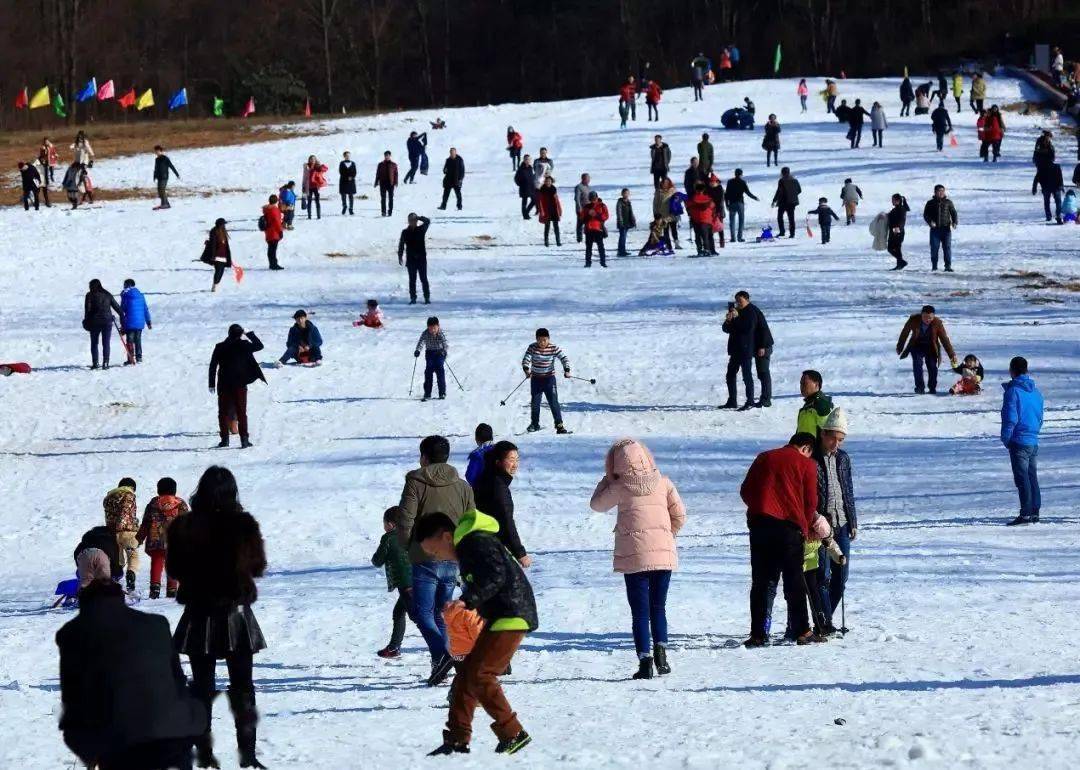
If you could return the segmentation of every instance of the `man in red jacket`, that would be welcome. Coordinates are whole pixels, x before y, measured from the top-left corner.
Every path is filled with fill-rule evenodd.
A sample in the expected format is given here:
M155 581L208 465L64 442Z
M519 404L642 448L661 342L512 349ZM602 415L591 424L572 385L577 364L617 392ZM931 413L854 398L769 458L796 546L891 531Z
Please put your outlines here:
M601 200L595 190L588 193L588 202L582 209L580 214L586 241L585 267L589 268L592 264L592 251L595 243L598 252L600 265L606 268L606 256L603 241L607 235L605 223L609 217L609 213L605 203Z
M279 205L278 195L271 194L268 203L262 210L264 236L267 244L267 255L270 269L275 270L285 269L277 262L277 249L284 232L283 221L283 213Z
M809 433L796 433L786 446L761 453L755 458L740 489L740 494L747 507L747 520L750 536L752 583L750 595L751 635L745 643L746 648L768 645L767 623L769 586L782 575L790 627L800 645L817 640L809 628L806 591L803 575L803 547L817 508L817 468L811 456L817 438Z
M619 90L620 102L626 104L628 109L631 120L636 120L636 103L637 85L633 76L629 76Z

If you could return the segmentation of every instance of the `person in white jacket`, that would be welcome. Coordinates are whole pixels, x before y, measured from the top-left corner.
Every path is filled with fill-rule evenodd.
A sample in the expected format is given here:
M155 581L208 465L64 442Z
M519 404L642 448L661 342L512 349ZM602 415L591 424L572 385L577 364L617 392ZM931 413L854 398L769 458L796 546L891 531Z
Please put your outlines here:
M872 106L870 115L873 140L873 147L883 147L883 132L888 128L888 124L885 111L881 104L875 101Z

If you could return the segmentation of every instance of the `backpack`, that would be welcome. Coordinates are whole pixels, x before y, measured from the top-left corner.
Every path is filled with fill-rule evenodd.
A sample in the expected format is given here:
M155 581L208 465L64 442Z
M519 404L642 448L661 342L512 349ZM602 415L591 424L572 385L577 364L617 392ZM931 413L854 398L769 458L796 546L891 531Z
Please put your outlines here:
M259 217L257 221L257 226L260 231L266 231L268 224L265 214Z

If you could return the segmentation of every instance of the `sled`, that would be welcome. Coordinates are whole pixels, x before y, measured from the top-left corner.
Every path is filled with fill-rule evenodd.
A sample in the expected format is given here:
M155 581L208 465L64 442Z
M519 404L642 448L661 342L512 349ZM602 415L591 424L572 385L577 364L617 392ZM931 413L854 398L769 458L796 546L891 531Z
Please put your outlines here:
M234 277L237 284L241 283L243 279L244 275L244 271L242 267L237 264L233 264L233 269Z
M955 134L951 134L949 143L951 147L957 147L959 143L957 138Z
M17 363L6 363L0 364L0 376L9 376L12 374L27 374L31 373L31 368L29 364L22 362Z
M128 365L133 365L136 363L133 349L128 343L123 330L120 326L118 321L113 316L113 324L117 331L122 345L126 353Z
M55 592L56 599L52 606L54 610L60 606L69 607L77 606L78 600L79 582L77 577L62 581L57 584Z
M809 216L807 216L806 221L806 231L809 238L812 239L814 238L814 234L811 225Z
M447 650L450 656L456 660L463 660L472 650L478 637L484 626L483 620L475 610L470 610L459 604L449 606L443 610L443 615L448 639Z

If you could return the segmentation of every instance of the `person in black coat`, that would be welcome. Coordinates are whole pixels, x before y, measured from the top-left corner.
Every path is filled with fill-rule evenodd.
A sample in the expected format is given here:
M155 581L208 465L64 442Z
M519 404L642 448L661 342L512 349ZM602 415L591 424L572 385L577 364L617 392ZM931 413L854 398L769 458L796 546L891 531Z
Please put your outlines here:
M26 163L19 161L18 168L20 173L22 190L22 202L25 211L30 209L31 201L36 212L40 208L39 191L42 182L41 175L33 163Z
M89 289L84 299L84 317L81 325L90 334L92 362L91 370L99 369L98 343L100 338L102 368L109 369L111 334L115 320L112 311L122 317L122 310L111 293L104 289L99 279L94 279L89 282Z
M532 561L521 542L514 518L514 504L510 487L518 468L519 454L517 446L508 441L500 441L494 445L484 458L485 467L473 488L476 508L494 518L499 524L498 538L523 567L531 566Z
M1059 164L1052 162L1038 166L1032 184L1032 196L1036 195L1039 188L1041 189L1044 204L1045 220L1051 222L1051 211L1050 202L1052 198L1056 207L1054 214L1057 224L1062 224L1061 206L1064 184L1062 171Z
M419 134L413 130L407 140L407 156L409 160L410 167L404 179L404 184L415 183L415 176L422 157L426 154L427 136L426 132Z
M684 173L684 188L688 197L694 194L696 185L700 182L705 182L706 177L697 157L690 158L690 164Z
M530 212L536 208L536 199L535 173L530 154L526 154L515 171L514 180L518 188L523 219L530 219Z
M950 116L942 101L939 105L931 114L932 130L935 135L937 150L939 151L943 150L944 142L944 136L952 131L952 125Z
M867 117L871 114L861 105L861 100L857 98L847 114L847 119L849 126L848 136L851 148L856 148L860 146L863 125L865 117Z
M190 658L193 695L205 704L208 715L213 707L216 660L226 660L229 676L228 700L234 717L241 767L264 768L255 756L256 728L258 718L252 673L253 655L267 646L251 606L257 599L255 580L263 575L266 565L264 545L258 522L240 505L235 477L228 469L213 465L204 472L190 501L191 512L174 520L169 526L166 571L179 582L177 601L185 607L174 634L175 648ZM196 741L199 767L218 767L213 752L209 723Z
M906 217L910 209L905 197L897 193L892 196L893 207L887 214L888 237L887 242L887 250L897 261L896 266L892 270L901 270L909 264L903 259L902 249L905 233Z
M727 349L729 357L726 378L729 399L721 408L730 409L737 408L742 411L757 407L771 407L771 384L770 363L773 341L766 319L760 309L750 303L750 295L746 290L739 290L730 306L721 329L729 335ZM741 368L746 396L746 400L742 408L737 405L736 375ZM762 387L761 401L754 402L754 384L751 372L751 361L756 362L756 368Z
M442 201L438 209L445 210L451 190L455 193L457 209L462 210L462 196L461 189L465 173L464 161L457 153L456 148L450 147L449 156L444 164L443 173L443 192Z
M354 197L356 193L356 177L357 171L355 163L351 160L349 151L344 151L342 160L339 164L339 192L341 199L342 209L341 214L353 215Z
M90 528L82 537L73 554L77 567L79 554L88 549L98 549L105 553L109 560L112 580L119 580L125 573L119 557L119 548L115 533L110 530L105 525Z
M221 440L218 446L224 448L229 446L230 424L233 419L237 420L242 448L250 447L246 409L247 405L247 386L259 379L266 381L262 371L253 354L263 349L263 344L252 331L245 332L240 325L234 324L229 327L227 339L215 345L209 366L209 389L211 394L217 392L219 425Z
M799 196L802 192L800 183L791 173L789 167L783 167L774 197L771 204L778 209L777 219L778 223L779 237L784 237L785 231L784 219L786 214L790 231L790 238L795 238L795 226L794 222L795 210L799 203ZM729 192L731 187L729 182Z
M426 253L426 233L430 224L429 218L412 213L408 214L408 226L402 230L399 240L398 251L399 264L407 267L409 278L410 304L415 304L417 299L416 283L419 276L422 287L425 305L430 303L430 291L427 274Z
M123 589L106 575L100 575L79 592L79 614L55 634L60 657L60 687L63 710L60 723L66 745L88 766L107 770L152 770L170 768L191 769L193 741L209 727L206 707L192 696L173 645L167 620L163 616L137 611L126 606Z
M915 95L913 87L909 78L905 77L902 81L899 90L899 96L902 104L900 116L910 116L911 104L915 99Z

